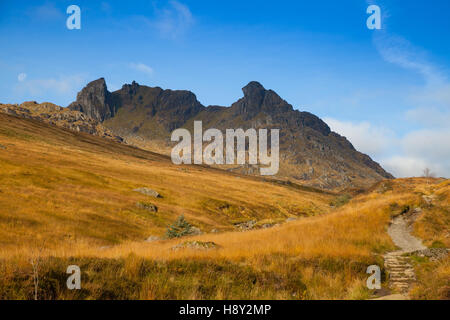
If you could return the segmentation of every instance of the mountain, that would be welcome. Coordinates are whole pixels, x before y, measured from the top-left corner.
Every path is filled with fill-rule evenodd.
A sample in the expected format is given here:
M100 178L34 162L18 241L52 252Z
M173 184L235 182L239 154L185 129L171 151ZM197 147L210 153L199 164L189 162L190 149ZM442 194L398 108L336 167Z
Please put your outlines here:
M70 110L82 112L101 123L115 134L123 138L125 142L152 151L168 154L175 143L170 141L171 132L178 128L186 128L192 130L194 120L202 120L204 129L215 128L223 131L230 128L280 129L280 169L276 177L290 180L311 186L327 189L365 188L380 180L394 178L368 156L357 151L347 139L332 131L326 123L313 114L296 110L272 90L267 90L258 82L252 81L243 88L243 97L229 107L219 106L203 106L192 92L183 90L165 90L159 87L151 87L140 85L135 82L123 85L120 90L108 92L105 79L101 78L88 84L77 96L77 100L68 106ZM260 174L257 165L223 165L226 169L248 174Z

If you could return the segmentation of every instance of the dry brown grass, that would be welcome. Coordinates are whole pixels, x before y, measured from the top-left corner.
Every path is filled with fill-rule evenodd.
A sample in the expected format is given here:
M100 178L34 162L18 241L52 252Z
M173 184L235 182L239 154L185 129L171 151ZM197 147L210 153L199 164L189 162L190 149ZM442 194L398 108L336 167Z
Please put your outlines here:
M334 209L329 206L338 195L276 184L204 167L176 167L166 157L92 137L73 133L33 122L0 115L0 144L8 148L0 151L0 263L4 276L0 286L5 292L1 297L29 298L27 283L29 277L27 259L42 240L46 243L42 297L65 299L77 298L196 299L252 298L257 299L365 299L371 294L365 287L366 269L369 264L382 264L381 253L395 249L386 231L390 218L400 206L425 207L422 196L431 187L439 202L448 201L449 183L434 180L430 183L421 179L402 179L380 183L368 192L357 196L341 207ZM183 213L187 220L207 232L213 229L221 231L188 238L147 243L142 240L151 235L162 235L166 227ZM64 267L76 261L88 276L84 291L77 295L64 289ZM233 232L232 222L251 220L282 222L288 217L296 217L300 219L276 227L245 232ZM187 249L171 250L174 246L185 240L212 241L218 245L218 249L204 250ZM150 187L163 195L162 199L152 199L131 190L142 186ZM150 213L136 207L138 201L150 201L159 207L158 213Z

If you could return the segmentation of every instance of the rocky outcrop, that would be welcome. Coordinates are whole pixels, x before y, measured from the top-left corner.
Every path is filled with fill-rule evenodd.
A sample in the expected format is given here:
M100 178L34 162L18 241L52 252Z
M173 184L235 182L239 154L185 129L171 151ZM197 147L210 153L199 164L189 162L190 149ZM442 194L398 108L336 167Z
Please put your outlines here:
M36 120L77 132L87 133L105 138L119 142L122 142L122 138L113 134L110 130L106 128L98 121L89 117L83 112L71 110L46 102L40 104L34 101L25 102L20 105L0 104L0 112L19 117Z
M111 95L107 89L106 83L104 77L99 79L91 82L85 87L77 94L77 100L67 107L71 110L78 111L82 112L91 118L100 122L108 119L114 116L115 110L112 102Z

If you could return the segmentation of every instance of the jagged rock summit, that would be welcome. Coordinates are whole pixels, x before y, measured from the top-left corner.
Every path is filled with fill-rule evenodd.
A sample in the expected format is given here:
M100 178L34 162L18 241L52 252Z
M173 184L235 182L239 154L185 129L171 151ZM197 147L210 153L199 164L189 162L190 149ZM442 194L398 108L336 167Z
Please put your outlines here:
M175 129L183 127L192 130L194 120L201 120L204 128L216 128L223 131L229 128L280 129L280 169L277 177L295 181L303 184L326 189L338 189L367 187L380 180L394 178L368 156L357 151L347 139L332 131L326 123L313 114L296 110L275 92L264 88L259 82L252 81L242 88L244 96L229 107L217 106L203 106L192 92L183 90L165 90L159 87L142 86L135 82L123 85L122 89L112 92L107 91L105 80L102 78L89 83L77 96L77 100L70 105L69 109L81 111L90 117L99 121L107 128L130 144L157 152L169 154L173 145L170 141L171 132ZM260 171L249 165L222 166L226 169L248 174L256 174Z
M78 111L82 112L91 118L98 121L103 121L108 119L114 116L114 109L112 105L111 99L111 95L107 89L106 83L104 78L101 78L91 82L85 87L77 94L77 100L67 107L71 110Z

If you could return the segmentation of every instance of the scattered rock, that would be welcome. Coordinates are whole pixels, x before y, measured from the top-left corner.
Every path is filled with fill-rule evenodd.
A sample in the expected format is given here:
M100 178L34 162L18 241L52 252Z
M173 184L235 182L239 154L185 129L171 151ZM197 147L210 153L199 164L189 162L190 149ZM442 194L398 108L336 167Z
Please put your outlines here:
M153 204L149 203L141 202L137 202L136 204L138 208L146 210L152 212L157 212L158 210L157 206Z
M133 191L141 193L145 195L151 196L157 198L162 197L158 192L146 187L141 187L143 188L138 188L133 190Z
M297 220L297 218L291 217L288 218L284 221L287 222L291 222Z
M161 240L163 239L157 236L150 236L144 241L147 242L152 242Z
M257 222L254 220L249 221L241 223L237 223L233 225L238 229L242 231L245 231L250 230L254 228Z
M270 223L266 223L262 225L261 228L265 229L270 228L275 226L275 224Z
M208 241L209 242L197 241L187 241L172 247L172 250L176 250L186 248L200 250L206 250L218 248L218 246L216 243Z
M198 228L194 226L192 226L189 235L200 235L204 233Z
M427 248L427 249L415 251L411 253L420 257L426 257L430 259L432 261L436 261L444 259L447 257L449 249L445 248Z

